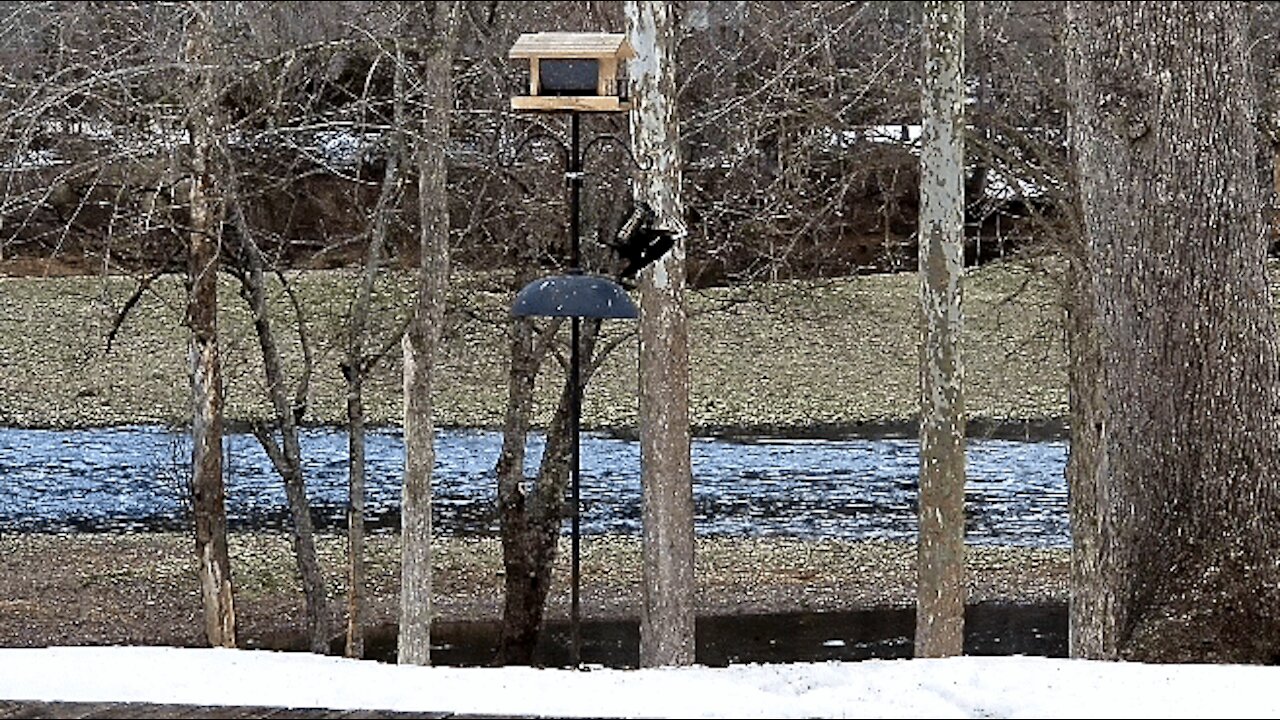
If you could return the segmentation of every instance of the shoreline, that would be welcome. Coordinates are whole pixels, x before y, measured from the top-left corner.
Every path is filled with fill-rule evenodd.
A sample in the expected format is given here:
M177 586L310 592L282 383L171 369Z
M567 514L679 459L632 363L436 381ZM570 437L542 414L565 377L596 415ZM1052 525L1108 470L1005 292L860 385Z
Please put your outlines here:
M758 424L754 425L691 425L691 438L715 439L746 442L776 439L792 440L911 439L918 437L918 420L855 421L801 425ZM1071 434L1067 418L1016 419L970 418L966 421L968 439L991 439L1033 442L1068 440ZM169 423L140 421L131 423L73 424L34 423L3 425L0 429L66 432L134 428L189 430L189 423ZM640 434L636 426L588 426L584 424L582 432L599 434L615 439L637 441ZM502 432L502 426L441 424L436 426L437 431L470 431ZM224 434L251 434L250 422L241 420L226 420L224 424ZM346 426L338 423L307 423L299 426L303 430L345 430ZM398 431L403 427L399 423L366 424L366 430L375 432ZM545 432L545 427L538 425L530 429L535 432Z

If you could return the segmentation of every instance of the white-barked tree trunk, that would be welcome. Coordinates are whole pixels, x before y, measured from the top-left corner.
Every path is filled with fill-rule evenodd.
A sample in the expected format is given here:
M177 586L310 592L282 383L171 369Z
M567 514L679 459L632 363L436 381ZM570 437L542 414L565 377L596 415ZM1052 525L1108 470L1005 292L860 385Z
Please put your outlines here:
M924 5L925 62L922 83L921 198L918 251L922 318L920 385L921 392L917 614L915 644L915 657L938 657L962 654L965 593L964 564L965 414L961 349L964 197L963 133L964 129L964 2L932 1Z
M218 331L217 277L220 263L220 211L212 190L210 159L213 147L211 120L218 96L208 68L196 72L188 105L188 127L191 137L189 208L189 290L187 321L190 329L189 366L192 389L192 472L191 489L196 541L197 569L200 580L206 638L212 647L236 647L234 606L228 547L222 455L223 449L223 393ZM209 27L202 8L193 5L193 20L188 28L187 59L196 65L209 62Z
M643 508L643 598L640 623L640 666L692 665L695 658L695 594L693 505L690 451L688 330L685 294L685 241L682 236L672 249L642 273L639 362L640 424ZM669 2L648 0L625 3L628 35L637 55L631 62L632 93L631 128L633 153L648 168L637 173L636 200L650 204L659 226L683 231L682 179L675 83L675 24Z
M402 341L403 361L405 463L402 494L402 560L398 650L398 663L430 665L430 631L432 619L431 516L432 511L431 480L435 458L432 396L436 353L443 323L449 276L449 218L447 188L447 151L453 102L452 66L460 3L452 2L423 6L423 33L432 32L424 49L422 126L415 147L418 176L418 204L420 228L420 260L417 304Z

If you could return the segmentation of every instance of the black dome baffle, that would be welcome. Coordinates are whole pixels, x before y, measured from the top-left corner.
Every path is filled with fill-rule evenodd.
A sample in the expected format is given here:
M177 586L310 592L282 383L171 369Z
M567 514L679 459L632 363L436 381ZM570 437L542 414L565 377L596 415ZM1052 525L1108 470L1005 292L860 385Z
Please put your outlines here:
M620 285L606 277L588 274L570 274L545 277L532 281L519 291L512 306L514 316L577 317L623 319L634 319L638 317L638 308Z

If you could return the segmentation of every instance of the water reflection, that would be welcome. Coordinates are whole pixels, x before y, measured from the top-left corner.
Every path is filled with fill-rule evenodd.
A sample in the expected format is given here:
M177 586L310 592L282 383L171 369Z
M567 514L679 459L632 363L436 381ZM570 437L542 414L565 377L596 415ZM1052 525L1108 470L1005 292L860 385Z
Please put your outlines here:
M911 439L792 440L758 439L747 442L701 437L692 444L697 532L703 535L905 539L914 538L918 445ZM155 426L64 431L0 429L0 531L186 528L185 490L189 469L190 437ZM1043 546L1068 545L1065 467L1066 442L969 441L966 529L970 542ZM501 433L482 430L441 430L437 435L437 467L433 485L437 528L444 533L496 533L494 466L501 443ZM639 450L636 442L587 433L582 442L584 533L638 533L640 524ZM227 436L228 515L232 526L280 526L287 520L283 487L254 438L244 433ZM345 524L346 433L331 429L307 429L302 437L307 479L318 523L331 528ZM376 430L369 435L367 517L373 527L397 527L403 443L397 430ZM526 473L534 474L543 446L541 436L529 440Z

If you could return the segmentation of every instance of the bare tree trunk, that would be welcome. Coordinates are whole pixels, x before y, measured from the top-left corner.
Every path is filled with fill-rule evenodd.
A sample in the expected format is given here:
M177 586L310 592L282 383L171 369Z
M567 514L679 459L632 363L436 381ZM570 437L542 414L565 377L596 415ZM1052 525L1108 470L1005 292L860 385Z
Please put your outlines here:
M685 299L685 239L681 237L671 250L642 273L639 358L640 430L642 468L643 562L644 593L640 620L640 666L692 665L695 659L695 602L693 496L690 452L688 323ZM637 197L654 209L658 226L683 229L682 177L675 81L675 29L670 4L664 1L635 0L625 3L628 32L637 54L629 70L634 83L631 119L633 152L652 167L638 175Z
M346 657L363 658L364 646L362 623L363 600L365 589L364 538L366 431L363 400L363 382L376 358L366 353L373 288L383 264L391 216L400 196L400 164L403 140L404 54L397 45L394 74L394 125L389 134L387 156L381 190L374 208L365 264L349 316L347 355L342 368L347 385L347 405L349 452L348 573Z
M274 416L273 426L255 422L252 430L284 483L290 516L290 535L303 590L310 651L325 655L329 650L330 618L327 593L315 545L315 533L305 486L296 409L286 393L286 374L269 315L265 274L266 264L260 249L252 237L237 196L233 190L230 200L231 231L237 236L246 267L240 270L241 294L250 307L261 354L268 393Z
M496 469L498 484L498 506L504 565L504 600L503 621L497 660L501 664L530 664L540 628L550 570L540 576L536 548L544 544L532 541L526 492L523 487L525 448L532 412L535 381L539 363L535 350L533 320L518 318L512 321L508 379L508 400L504 425L503 443Z
M965 592L964 550L965 418L961 353L964 195L963 134L964 79L963 74L964 4L956 1L933 1L925 3L925 61L922 95L921 197L919 263L922 315L920 382L921 398L917 614L915 644L915 657L940 657L962 654Z
M1273 186L1271 204L1272 208L1271 239L1273 246L1280 245L1280 138L1272 144L1272 180Z
M207 70L203 71L191 105L188 125L191 137L189 292L187 319L191 332L189 358L193 397L192 434L193 444L191 493L206 638L212 646L235 647L235 619L228 548L222 458L223 415L222 383L217 322L217 280L220 245L220 218L211 195L209 164L211 141L210 116L216 101L214 85ZM205 20L201 9L196 8L188 54L193 62L204 62L208 53Z
M449 276L449 222L447 172L447 156L453 100L452 67L460 4L452 2L421 9L432 16L424 23L436 33L427 49L422 77L424 96L420 133L415 146L419 185L420 257L418 297L414 313L402 341L403 358L405 469L402 496L402 561L398 661L403 664L430 665L430 633L432 617L431 576L431 478L435 460L432 394L435 359L444 316Z
M541 359L547 352L560 323L553 323L539 344L533 341L532 324L527 318L514 321L509 392L503 447L498 463L499 507L504 563L504 608L497 660L499 664L531 664L543 620L561 528L566 514L565 497L569 482L571 435L570 389L567 380L547 433L535 490L531 495L523 489L523 448L530 425L534 382ZM594 371L594 351L601 324L599 320L583 319L580 334L581 387L586 388Z
M1268 199L1269 229L1270 233L1269 254L1280 251L1280 48L1272 42L1265 45L1266 59L1259 64L1261 76L1254 79L1260 80L1259 100L1260 110L1260 125L1263 129L1262 141L1271 152L1271 191ZM1280 19L1280 15L1272 5L1271 21L1273 30L1271 37L1275 37L1275 25ZM1255 15L1268 6L1253 5L1252 10ZM1258 22L1255 16L1252 22Z
M1266 246L1256 170L1255 98L1247 64L1247 5L1227 2L1068 3L1068 90L1084 232L1073 250L1075 292L1070 319L1072 443L1068 466L1073 544L1070 645L1072 656L1150 661L1276 663L1280 658L1280 375L1277 365L1277 335L1264 268Z
M365 531L364 527L365 493L366 429L362 397L363 375L353 371L347 379L347 412L349 451L349 482L347 587L347 618L345 656L358 659L364 656L364 641L362 621L366 574L364 561Z

